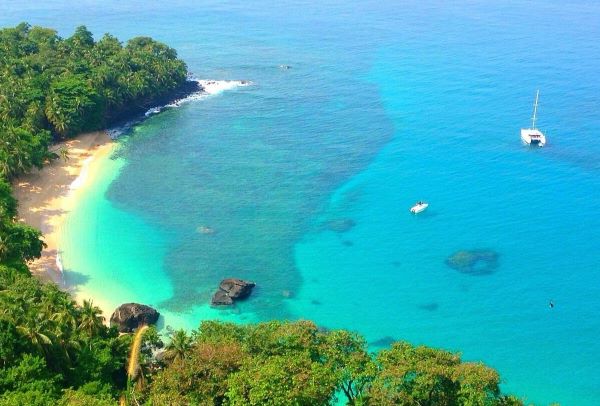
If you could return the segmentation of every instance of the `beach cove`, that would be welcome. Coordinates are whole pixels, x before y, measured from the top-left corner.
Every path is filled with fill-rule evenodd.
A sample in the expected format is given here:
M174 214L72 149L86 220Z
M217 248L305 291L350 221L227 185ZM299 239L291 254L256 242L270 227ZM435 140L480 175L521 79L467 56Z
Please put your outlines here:
M30 263L31 272L41 280L54 282L62 289L70 292L79 304L88 299L101 309L107 322L111 314L120 304L131 301L159 305L155 291L150 296L144 288L137 290L137 286L146 286L150 283L158 287L164 301L172 296L168 281L159 265L163 259L165 240L158 231L124 212L115 223L104 224L99 213L102 209L111 210L112 204L104 195L126 163L119 154L120 148L127 145L144 127L144 120L151 120L158 114L238 87L252 85L248 82L200 80L202 91L164 106L150 108L143 119L137 116L122 126L105 131L81 134L70 140L53 145L51 149L58 152L65 148L68 156L55 159L41 169L20 177L14 183L15 196L19 202L19 220L42 230L45 244L41 258ZM89 255L98 250L102 250L103 242L98 240L99 235L105 235L112 241L111 229L118 235L118 230L131 228L139 232L130 240L117 239L118 246L123 248L123 252L112 251L112 257L119 258L132 255L131 272L116 273L111 263L97 263L91 271L87 269L89 264ZM162 310L163 315L168 317L170 327L195 328L194 324L180 314ZM221 312L204 305L193 319L207 319L224 316ZM69 237L91 227L97 231L91 239L73 239ZM145 263L145 272L137 272ZM98 281L89 285L90 278ZM164 316L159 323L163 328ZM230 316L236 320L236 312ZM84 265L79 266L78 259Z

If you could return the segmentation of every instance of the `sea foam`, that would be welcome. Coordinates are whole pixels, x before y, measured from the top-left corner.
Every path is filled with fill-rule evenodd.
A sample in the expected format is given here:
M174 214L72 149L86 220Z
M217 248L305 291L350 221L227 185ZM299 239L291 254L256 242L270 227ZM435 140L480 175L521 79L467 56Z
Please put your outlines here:
M241 87L249 86L253 84L251 81L243 80L220 80L198 79L192 78L188 81L197 82L200 86L200 90L182 98L165 105L149 108L144 114L144 118L146 118L159 113L166 109L175 108L179 107L184 104L190 102L204 99L210 96L217 95L221 93ZM142 119L135 119L107 130L108 135L113 139L120 137L123 133L127 132L130 128L142 121Z
M160 112L165 108L171 108L178 107L188 102L200 100L213 95L216 95L228 90L232 90L239 87L249 86L253 82L242 80L206 80L194 79L191 81L195 81L200 85L201 89L198 91L191 94L184 98L175 101L162 107L154 107L146 112L146 116Z
M88 156L83 162L81 170L79 174L74 181L70 184L69 189L69 191L73 191L77 189L82 186L85 182L87 178L89 170L89 166L94 157L92 156Z

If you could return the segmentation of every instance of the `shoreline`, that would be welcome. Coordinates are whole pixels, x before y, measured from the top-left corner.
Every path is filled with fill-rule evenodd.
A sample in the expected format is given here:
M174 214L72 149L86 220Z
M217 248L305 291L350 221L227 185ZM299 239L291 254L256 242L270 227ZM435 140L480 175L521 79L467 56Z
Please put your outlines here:
M109 154L114 150L115 144L106 130L80 134L74 138L55 144L53 148L68 147L68 159L59 158L47 164L40 170L34 169L29 173L21 176L13 181L13 193L18 202L18 220L40 230L43 235L43 240L47 246L43 249L41 257L28 264L31 274L37 278L45 282L51 281L57 284L60 288L68 290L63 281L60 256L59 238L60 230L66 216L73 206L77 189L86 183L88 170L91 163L104 155Z
M244 81L188 80L186 84L160 99L155 100L150 104L136 107L136 111L122 116L119 125L102 130L78 134L73 138L52 145L50 149L56 150L66 146L68 150L68 159L58 158L44 165L42 169L32 169L29 173L21 175L12 182L12 192L18 203L18 220L41 231L46 246L42 251L40 258L28 263L31 274L44 283L53 282L62 290L69 293L74 301L81 304L84 299L90 300L101 309L107 323L114 309L109 300L101 294L87 290L81 291L81 287L68 285L64 278L61 256L60 237L67 214L78 204L78 190L86 187L95 180L97 169L95 163L113 152L118 144L114 140L123 130L133 126L166 108L178 107L184 101L193 100L196 95L204 97L220 93L233 87L246 86L252 82ZM147 106L158 106L147 111Z

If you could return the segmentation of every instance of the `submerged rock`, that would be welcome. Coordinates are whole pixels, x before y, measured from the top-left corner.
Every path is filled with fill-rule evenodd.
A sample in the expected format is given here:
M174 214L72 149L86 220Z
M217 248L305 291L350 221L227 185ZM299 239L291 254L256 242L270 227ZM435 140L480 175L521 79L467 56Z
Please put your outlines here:
M348 231L353 228L356 224L354 220L350 218L341 218L337 219L333 219L326 222L324 224L327 229L339 233L343 233Z
M128 333L132 332L139 327L143 325L152 325L156 323L159 317L159 312L149 306L136 303L127 303L120 306L115 310L110 319L110 326L117 326L119 332Z
M462 273L474 275L484 275L493 273L497 267L499 254L493 250L485 249L476 249L474 250L465 250L457 251L446 259L446 265Z
M371 346L378 347L388 347L395 342L399 341L393 337L389 336L385 336L381 338L376 340L369 343Z
M229 305L233 304L234 300L239 300L247 298L251 293L255 283L234 278L226 278L220 284L219 289L213 296L212 301L212 305Z

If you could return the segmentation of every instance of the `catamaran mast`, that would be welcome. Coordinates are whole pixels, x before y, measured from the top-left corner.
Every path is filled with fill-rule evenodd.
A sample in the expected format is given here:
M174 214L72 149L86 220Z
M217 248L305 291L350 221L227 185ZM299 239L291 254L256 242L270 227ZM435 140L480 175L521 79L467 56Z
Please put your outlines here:
M539 94L539 88L536 93L536 97L535 101L533 114L532 121L532 129L535 129L535 124L537 111Z

